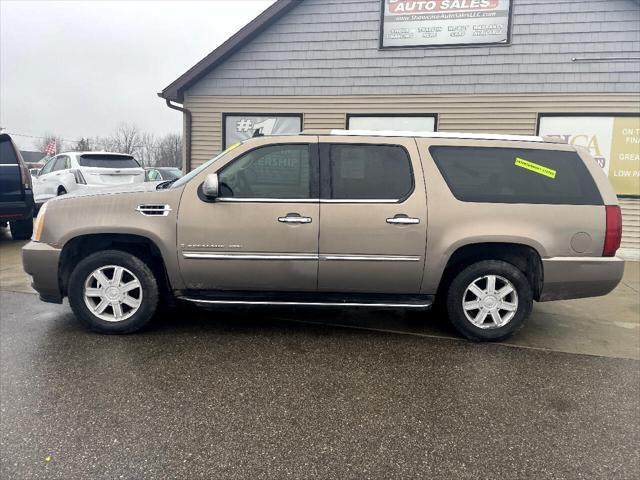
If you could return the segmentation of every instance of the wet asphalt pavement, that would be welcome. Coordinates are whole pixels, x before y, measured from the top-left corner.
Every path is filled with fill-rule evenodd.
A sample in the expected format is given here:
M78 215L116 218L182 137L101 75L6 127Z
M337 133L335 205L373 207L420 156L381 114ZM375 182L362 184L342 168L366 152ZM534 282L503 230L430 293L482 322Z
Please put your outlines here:
M256 310L206 312L189 309L171 310L142 333L126 336L103 336L86 332L76 323L68 307L41 303L31 294L0 292L0 479L45 478L83 479L200 478L320 478L324 479L371 478L636 478L640 468L640 363L635 360L571 354L492 344L474 344L455 339L375 332L303 323L306 318L321 315L331 320L338 312Z

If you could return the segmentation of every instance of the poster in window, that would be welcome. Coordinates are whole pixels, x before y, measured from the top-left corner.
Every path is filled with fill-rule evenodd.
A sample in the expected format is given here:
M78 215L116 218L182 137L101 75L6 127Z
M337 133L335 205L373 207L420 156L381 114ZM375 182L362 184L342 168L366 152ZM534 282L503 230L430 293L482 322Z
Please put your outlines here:
M541 114L539 121L539 134L560 137L569 144L581 146L587 148L606 174L618 195L640 195L640 115L593 115L575 116L549 115Z
M279 135L296 134L302 132L302 115L295 114L289 115L271 115L249 114L223 114L224 130L224 147L246 140L254 136L258 132L263 135Z
M384 48L389 47L422 47L460 45L499 44L508 44L509 38L512 0L381 0L382 9L380 46Z

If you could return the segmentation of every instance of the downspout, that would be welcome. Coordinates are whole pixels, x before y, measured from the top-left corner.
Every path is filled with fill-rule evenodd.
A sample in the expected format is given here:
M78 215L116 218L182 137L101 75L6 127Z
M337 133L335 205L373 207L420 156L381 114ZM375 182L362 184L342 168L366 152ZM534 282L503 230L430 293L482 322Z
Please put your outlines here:
M182 112L184 116L185 120L185 131L184 135L185 149L185 173L188 173L191 169L191 140L192 118L192 114L190 110L180 106L172 104L170 100L166 98L166 105L170 108Z

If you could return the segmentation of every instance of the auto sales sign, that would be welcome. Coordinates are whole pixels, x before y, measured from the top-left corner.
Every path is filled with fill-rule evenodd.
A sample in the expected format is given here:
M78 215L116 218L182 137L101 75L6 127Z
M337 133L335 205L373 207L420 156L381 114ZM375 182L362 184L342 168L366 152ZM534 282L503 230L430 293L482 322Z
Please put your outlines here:
M507 43L509 35L511 0L382 0L381 47L418 47L460 45L493 44Z

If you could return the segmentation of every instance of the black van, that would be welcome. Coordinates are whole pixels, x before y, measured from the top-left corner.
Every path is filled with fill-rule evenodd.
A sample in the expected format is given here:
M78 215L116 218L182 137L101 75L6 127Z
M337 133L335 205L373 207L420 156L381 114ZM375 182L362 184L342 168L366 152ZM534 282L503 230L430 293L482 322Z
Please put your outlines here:
M34 202L31 177L18 149L8 134L0 134L0 227L9 223L12 237L17 240L27 239L31 237L33 229Z

